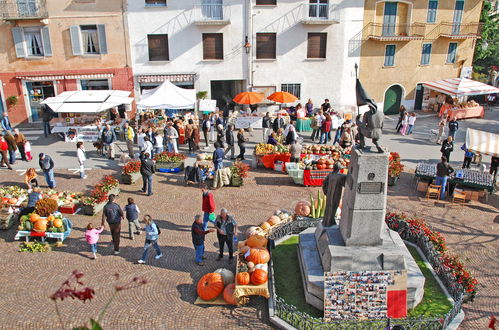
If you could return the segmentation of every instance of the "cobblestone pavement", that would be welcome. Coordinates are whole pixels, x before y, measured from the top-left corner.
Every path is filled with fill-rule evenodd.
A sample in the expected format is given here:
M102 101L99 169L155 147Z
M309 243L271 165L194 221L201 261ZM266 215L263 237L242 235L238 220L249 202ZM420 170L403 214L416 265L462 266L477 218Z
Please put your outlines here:
M160 245L165 256L155 261L152 252L146 265L135 264L142 252L144 236L139 236L133 241L127 238L127 229L123 223L121 255L113 256L109 232L103 232L98 246L100 257L96 260L89 259L89 252L84 237L84 228L88 222L99 223L101 217L70 216L75 228L64 246L49 253L18 253L18 242L13 241L15 229L0 232L0 252L3 266L0 272L0 329L49 329L57 327L57 318L53 304L48 298L75 268L85 273L84 282L96 290L96 299L85 304L70 299L59 304L67 328L81 325L90 318L95 318L113 291L113 274L118 272L124 282L136 276L145 276L150 283L142 287L120 293L104 318L103 324L106 329L140 328L144 329L203 328L270 328L264 298L253 298L247 307L201 306L193 304L196 297L195 284L202 275L219 267L230 267L226 259L219 262L215 261L217 246L215 234L209 234L206 241L207 263L203 268L194 264L194 252L191 244L190 227L194 215L200 212L201 196L199 189L191 186L185 187L181 175L158 174L154 179L154 196L147 197L138 192L140 185L123 186L118 202L123 205L128 197L134 197L143 213L150 213L161 227ZM407 174L402 177L394 191L390 190L389 207L424 216L432 226L443 232L452 250L461 255L480 281L478 298L472 303L465 306L466 318L463 329L485 329L489 315L497 310L498 293L497 258L498 245L497 236L497 197L492 197L488 204L475 203L461 208L451 208L418 201L410 184L412 177ZM214 192L217 208L225 207L236 217L242 233L249 225L256 224L268 218L275 209L282 208L291 209L297 201L308 198L309 192L317 189L297 186L285 175L267 171L257 171L252 173L242 188L225 187ZM64 171L57 173L58 190L86 191L105 174L116 174L114 170L101 170L93 169L86 180L80 180ZM22 178L6 170L0 170L0 180L3 184L20 183Z

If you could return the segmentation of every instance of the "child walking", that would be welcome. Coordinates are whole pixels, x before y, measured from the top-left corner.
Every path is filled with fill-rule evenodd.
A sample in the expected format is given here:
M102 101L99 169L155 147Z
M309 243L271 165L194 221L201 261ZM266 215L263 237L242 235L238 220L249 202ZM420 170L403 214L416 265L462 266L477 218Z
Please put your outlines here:
M124 211L126 215L128 222L129 234L129 238L134 241L134 233L140 236L140 232L141 228L138 218L139 218L140 211L138 207L134 202L134 198L128 198L128 204L124 207Z
M97 250L97 244L99 237L100 233L103 231L104 227L100 226L97 230L93 225L94 224L90 223L87 225L87 229L85 235L87 243L90 245L91 251L93 255L93 259L97 259L97 254L96 256Z
M411 113L408 119L408 129L406 133L408 135L412 134L412 131L416 120L416 116L415 112L411 112Z
M409 121L409 117L406 111L402 120L402 126L401 131L400 129L401 134L405 136L407 131Z
M156 251L155 259L160 259L163 255L157 243L160 232L157 226L153 221L150 215L144 215L144 221L146 225L144 229L146 232L146 238L142 258L137 262L140 264L145 264L149 248L152 245Z

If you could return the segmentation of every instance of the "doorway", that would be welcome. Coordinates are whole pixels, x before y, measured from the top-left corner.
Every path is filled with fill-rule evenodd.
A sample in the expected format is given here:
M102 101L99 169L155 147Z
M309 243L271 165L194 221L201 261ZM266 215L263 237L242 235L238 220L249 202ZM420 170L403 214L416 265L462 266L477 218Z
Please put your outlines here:
M244 84L244 80L211 80L211 99L216 100L217 107L222 110L228 103L230 104L234 96L239 93L244 91L243 88Z
M29 110L28 114L30 122L34 122L39 120L42 106L40 102L49 97L55 97L54 81L41 81L39 82L26 82L26 86L29 103Z
M403 91L401 86L399 85L393 85L385 92L384 103L384 113L388 115L393 114L398 114L399 112L400 107L402 98L402 95Z
M417 84L416 89L416 94L415 99L414 110L422 110L424 88L422 84Z

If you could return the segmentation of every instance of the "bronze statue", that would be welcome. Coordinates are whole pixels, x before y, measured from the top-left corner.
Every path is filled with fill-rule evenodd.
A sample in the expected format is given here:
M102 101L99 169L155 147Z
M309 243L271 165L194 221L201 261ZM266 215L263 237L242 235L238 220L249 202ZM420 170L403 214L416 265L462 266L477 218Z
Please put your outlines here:
M362 122L360 119L360 114L356 117L356 122L359 128L360 149L365 150L365 137L371 138L373 143L376 147L379 153L383 153L384 151L378 143L378 142L382 135L382 130L384 118L384 114L382 112L378 111L376 107L370 104L369 106L370 110L365 113Z
M340 168L339 163L335 163L333 171L324 179L322 187L323 192L326 196L326 204L325 213L322 222L324 227L328 227L336 225L335 216L340 203L344 186L347 179L349 175L339 174Z

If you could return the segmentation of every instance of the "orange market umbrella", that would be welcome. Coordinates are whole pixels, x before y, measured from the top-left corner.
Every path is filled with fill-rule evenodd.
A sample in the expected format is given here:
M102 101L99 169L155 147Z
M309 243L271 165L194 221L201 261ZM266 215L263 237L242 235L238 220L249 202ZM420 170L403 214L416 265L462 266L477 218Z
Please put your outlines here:
M287 92L282 91L280 92L276 92L270 95L267 99L280 103L291 103L297 101L298 99L297 97Z
M256 92L244 92L237 94L233 99L233 101L239 104L254 104L259 103L264 99L264 95Z

